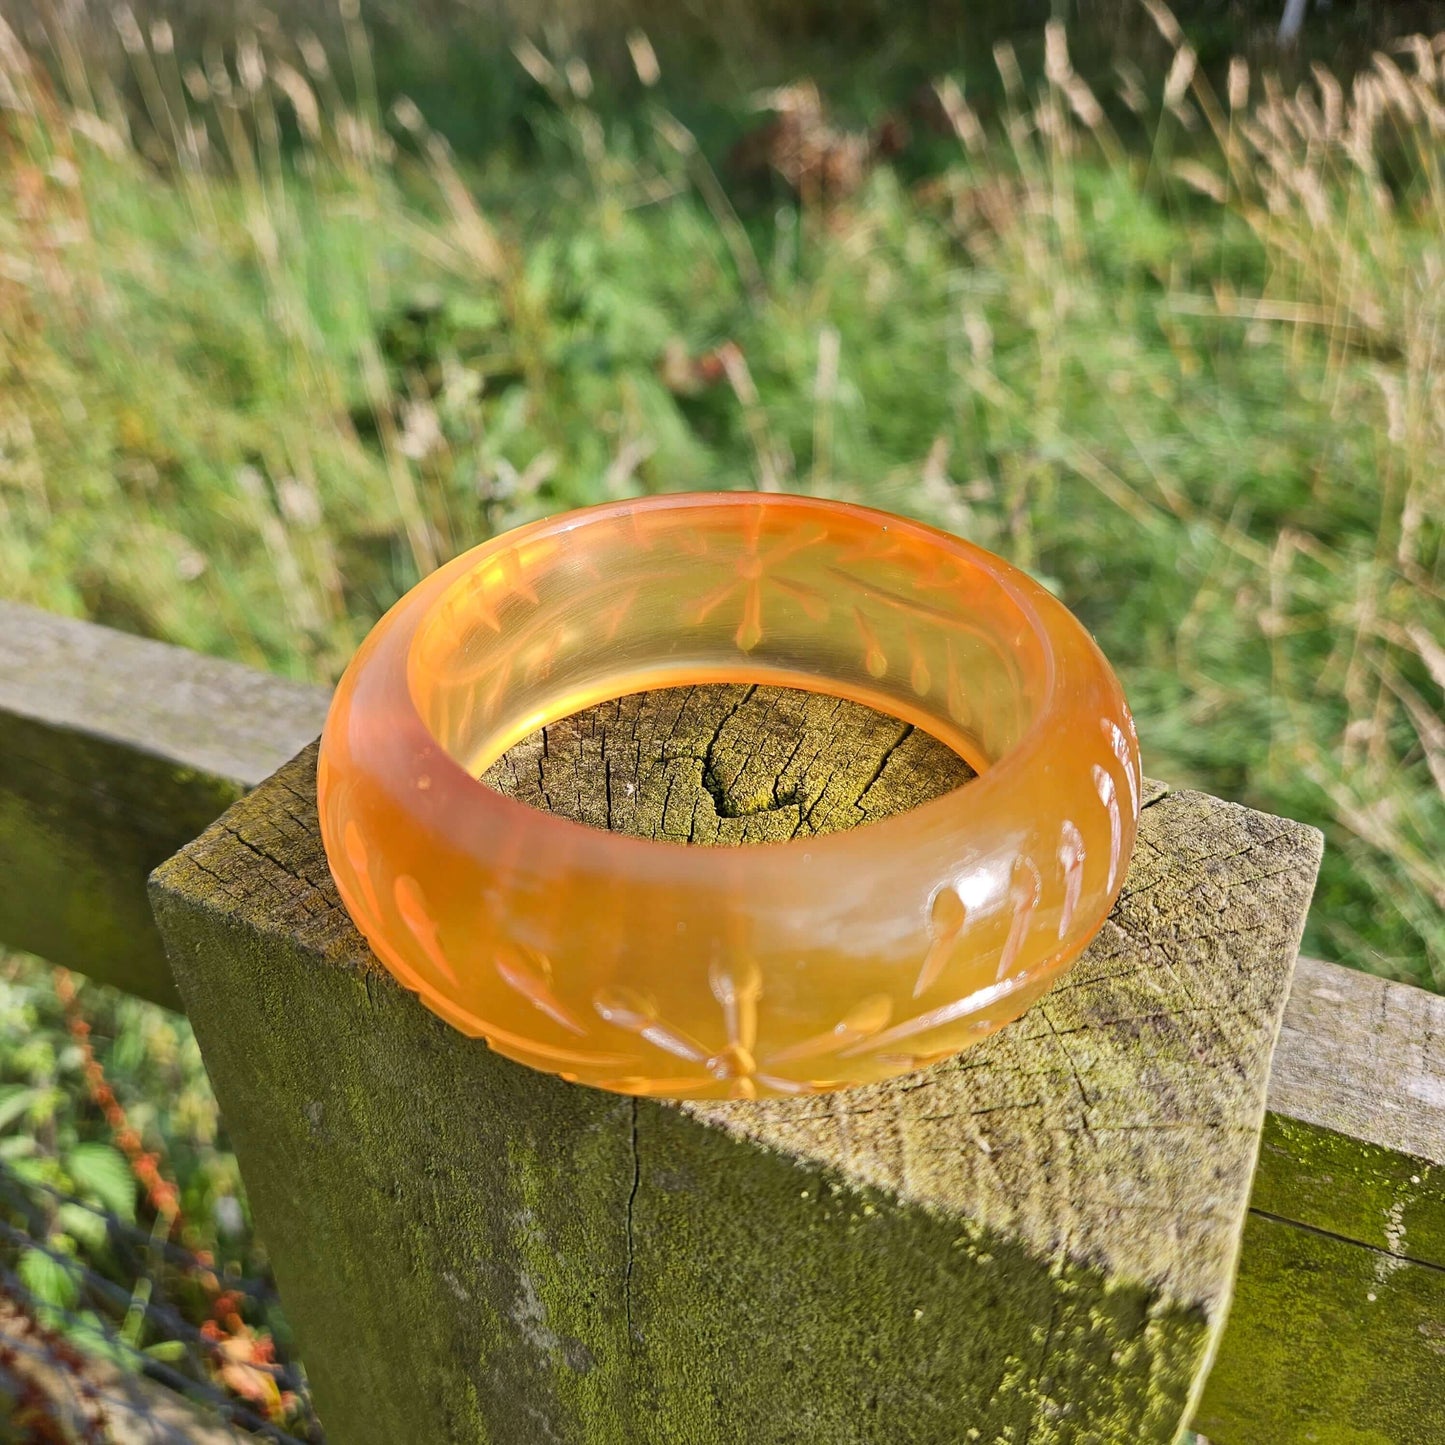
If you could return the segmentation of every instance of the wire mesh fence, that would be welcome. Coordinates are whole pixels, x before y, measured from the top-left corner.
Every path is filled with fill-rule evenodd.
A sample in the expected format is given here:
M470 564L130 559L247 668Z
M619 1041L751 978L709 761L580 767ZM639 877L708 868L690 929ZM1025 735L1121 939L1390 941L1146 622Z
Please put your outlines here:
M130 1421L125 1439L197 1439L199 1425L168 1423L156 1385L181 1397L220 1425L281 1445L318 1445L322 1438L301 1371L249 1319L262 1317L277 1299L270 1281L217 1273L210 1259L74 1194L30 1178L0 1161L0 1394L8 1397L11 1423L28 1422L22 1439L110 1441L118 1412ZM56 1213L83 1210L105 1234L83 1258L53 1243Z
M8 1412L13 1438L38 1441L197 1440L205 1424L283 1445L318 1445L323 1440L300 1370L266 1334L247 1323L275 1306L274 1287L265 1279L218 1275L210 1258L69 1192L27 1177L0 1160L0 1418ZM55 1220L61 1209L85 1211L103 1232L82 1257L56 1244ZM164 1391L197 1407L189 1416Z
M261 1246L250 1226L235 1168L194 1043L183 1020L35 961L0 952L0 1443L222 1441L257 1439L315 1445L323 1439Z

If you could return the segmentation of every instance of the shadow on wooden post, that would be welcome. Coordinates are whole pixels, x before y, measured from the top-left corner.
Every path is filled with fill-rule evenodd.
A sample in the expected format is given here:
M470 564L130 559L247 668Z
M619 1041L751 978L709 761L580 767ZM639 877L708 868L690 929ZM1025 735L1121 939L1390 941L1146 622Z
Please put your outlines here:
M441 1024L374 962L338 903L317 834L310 748L156 872L151 890L168 953L225 1114L326 1425L341 1442L584 1442L588 1445L945 1445L969 1440L1170 1442L1201 1388L1228 1304L1264 1111L1267 1074L1321 847L1314 830L1196 794L1151 793L1125 895L1075 972L1020 1021L965 1056L883 1085L792 1103L669 1106L597 1093L518 1067ZM520 793L529 778L552 808L664 836L680 818L832 812L840 825L916 804L958 780L925 740L887 719L774 691L716 688L622 700L550 730L545 769L520 746L493 779ZM771 766L778 806L732 809ZM644 801L621 816L600 803L611 792Z

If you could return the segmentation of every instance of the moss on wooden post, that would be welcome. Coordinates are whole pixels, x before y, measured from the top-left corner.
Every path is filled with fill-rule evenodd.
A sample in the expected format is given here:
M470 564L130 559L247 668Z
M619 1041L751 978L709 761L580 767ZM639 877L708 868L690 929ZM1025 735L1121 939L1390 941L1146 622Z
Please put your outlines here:
M1445 999L1383 979L1349 973L1301 958L1270 1083L1270 1099L1229 1325L1196 1416L1197 1427L1216 1445L1438 1445L1445 1440Z
M1196 794L1150 795L1127 888L1107 926L1069 978L1017 1023L963 1057L882 1085L802 1101L671 1106L598 1093L520 1068L438 1022L376 964L339 906L316 832L313 750L306 751L157 872L152 894L177 979L218 1093L326 1425L346 1445L458 1441L518 1445L948 1445L961 1441L1142 1443L1174 1440L1202 1381L1226 1310L1264 1108L1266 1075L1320 849L1314 831ZM846 825L914 804L962 780L963 769L927 737L856 707L764 689L708 688L625 699L549 729L546 747L523 742L489 776L516 794L603 826L705 843Z

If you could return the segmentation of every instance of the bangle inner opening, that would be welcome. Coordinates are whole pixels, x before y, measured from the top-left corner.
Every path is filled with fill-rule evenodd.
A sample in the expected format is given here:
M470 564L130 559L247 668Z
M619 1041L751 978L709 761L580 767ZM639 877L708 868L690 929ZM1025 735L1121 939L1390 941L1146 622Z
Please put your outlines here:
M739 845L818 837L878 822L968 785L975 773L959 755L925 730L847 700L755 685L698 685L625 696L560 720L513 746L481 776L487 787L554 816L632 837L697 846Z
M726 500L679 498L674 506L596 512L551 528L545 523L498 541L436 601L416 632L407 665L412 700L429 731L458 763L477 778L513 745L556 720L626 694L696 683L759 683L839 696L912 723L937 737L980 774L1017 745L1047 700L1052 670L1037 618L987 554L912 524L807 501L734 495Z

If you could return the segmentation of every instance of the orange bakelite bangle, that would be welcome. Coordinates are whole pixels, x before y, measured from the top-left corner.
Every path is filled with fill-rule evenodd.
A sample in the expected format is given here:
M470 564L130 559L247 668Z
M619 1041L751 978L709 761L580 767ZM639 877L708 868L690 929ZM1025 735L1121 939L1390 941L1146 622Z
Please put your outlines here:
M385 966L437 1014L517 1061L607 1090L681 1098L804 1094L880 1079L964 1049L1020 1014L1062 973L1101 926L1119 891L1137 829L1141 779L1134 726L1115 675L1081 624L1044 589L991 553L915 522L847 504L766 493L665 496L593 507L521 527L456 558L413 589L376 625L342 678L326 724L319 761L319 817L327 855L345 906ZM704 682L770 683L844 696L914 723L954 748L980 772L968 785L906 813L841 834L709 849L618 835L547 814L489 789L478 777L506 749L548 722L632 691Z

